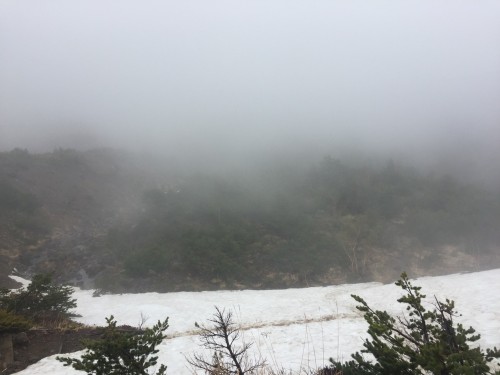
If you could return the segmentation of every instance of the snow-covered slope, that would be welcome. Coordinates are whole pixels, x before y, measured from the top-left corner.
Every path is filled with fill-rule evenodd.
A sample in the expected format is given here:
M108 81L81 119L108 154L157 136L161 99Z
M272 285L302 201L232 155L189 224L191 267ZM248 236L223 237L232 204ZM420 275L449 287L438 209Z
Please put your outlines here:
M128 294L92 297L92 291L77 290L75 294L78 302L77 313L82 315L77 320L87 324L104 325L106 316L113 314L120 324L138 325L146 318L146 325L153 325L158 319L170 318L169 338L161 344L159 362L167 364L169 374L193 374L192 370L188 368L185 357L199 350L194 322L202 323L213 314L215 306L231 309L237 320L244 328L244 339L255 343L252 349L256 355L266 358L268 364L276 368L290 368L295 370L315 368L327 363L329 356L338 359L348 359L351 353L361 349L363 340L366 336L366 324L356 309L350 294L360 295L374 308L386 310L394 314L402 313L402 306L395 301L401 294L401 290L392 284L365 283L358 284L299 289L257 291L253 290L235 291ZM458 320L466 325L474 327L481 335L480 345L484 347L500 346L500 269L475 273L421 278L413 283L423 287L423 291L428 297L449 298L455 300L457 311L463 315ZM43 374L66 375L82 373L63 366L53 357L49 357L17 374Z

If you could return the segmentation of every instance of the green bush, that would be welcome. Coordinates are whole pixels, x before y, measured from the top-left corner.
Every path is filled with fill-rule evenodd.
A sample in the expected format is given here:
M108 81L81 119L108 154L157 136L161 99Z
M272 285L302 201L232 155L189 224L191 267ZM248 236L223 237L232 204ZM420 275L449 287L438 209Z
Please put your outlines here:
M76 307L76 300L71 298L74 289L68 286L53 285L51 276L47 274L39 274L34 276L31 282L26 288L22 288L13 291L5 290L0 290L0 308L17 315L21 315L29 318L35 320L43 318L54 318L69 315L69 310Z
M32 323L23 317L7 312L6 310L0 309L0 334L9 333L15 333L25 331L32 327Z
M366 340L363 345L365 349L353 355L353 360L346 363L333 362L333 369L339 371L344 375L354 374L359 375L422 375L426 374L443 375L469 375L492 374L489 365L496 358L500 358L500 351L495 348L484 351L479 347L471 347L480 337L472 327L466 328L459 324L455 324L454 319L457 315L453 301L447 299L444 303L435 298L434 310L428 310L421 304L426 295L420 293L420 287L413 286L404 272L395 284L404 290L406 294L397 301L406 305L407 316L399 317L393 317L385 311L374 310L359 296L352 296L360 305L356 307L364 314L364 318L369 325L368 332L371 338ZM371 354L375 360L366 359L362 353Z
M64 357L56 357L59 361L63 362L65 366L71 366L77 370L86 372L89 375L146 375L150 374L148 369L157 365L157 356L154 355L158 353L157 345L162 342L165 337L164 332L168 327L168 318L163 321L159 321L155 326L140 333L133 333L120 331L117 327L117 323L112 315L106 319L107 325L103 339L96 341L89 341L86 345L87 349L80 359ZM166 374L166 366L162 364L155 375L162 375Z
M31 194L22 192L10 185L5 182L0 181L0 211L16 211L29 214L33 213L40 205L40 204L35 196Z
M171 260L172 256L168 250L159 246L153 246L132 254L125 258L124 263L126 272L131 276L135 277L148 275L149 272L161 273L168 270L172 262Z

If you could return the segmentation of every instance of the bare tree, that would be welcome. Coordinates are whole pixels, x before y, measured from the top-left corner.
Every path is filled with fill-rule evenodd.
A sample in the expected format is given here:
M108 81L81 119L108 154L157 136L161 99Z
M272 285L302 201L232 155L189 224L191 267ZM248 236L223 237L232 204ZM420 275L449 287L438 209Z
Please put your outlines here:
M241 342L241 332L239 327L233 322L233 315L231 311L226 311L216 306L216 311L211 319L208 319L212 326L208 327L203 325L195 324L200 331L201 346L213 352L213 356L209 359L201 354L195 353L192 358L187 358L189 364L195 368L203 371L207 374L214 375L225 375L234 374L238 375L253 374L265 365L264 361L259 359L254 361L249 359L248 353L252 343Z
M350 270L353 274L360 275L364 274L366 271L367 259L367 255L363 248L364 237L367 235L367 224L365 223L363 218L358 218L348 215L342 219L342 228L340 237L344 252L349 260L349 266Z

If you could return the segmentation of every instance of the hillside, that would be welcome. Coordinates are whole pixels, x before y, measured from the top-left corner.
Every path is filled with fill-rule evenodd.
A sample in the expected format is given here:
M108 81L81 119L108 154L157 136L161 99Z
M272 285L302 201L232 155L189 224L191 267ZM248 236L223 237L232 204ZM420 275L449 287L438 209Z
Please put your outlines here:
M60 149L50 153L40 154L31 154L24 150L17 149L10 152L0 153L0 221L0 255L4 260L1 272L5 276L7 263L10 269L16 267L23 272L33 272L44 271L53 272L62 280L82 279L83 272L98 273L102 267L92 268L100 261L95 253L102 245L103 239L112 225L132 219L138 209L144 189L161 186L164 177L152 170L156 167L154 160L112 150L95 150L87 152Z
M20 149L0 154L0 255L3 259L0 273L5 277L15 266L21 273L52 272L59 280L86 287L95 287L112 292L190 290L229 288L267 288L322 285L351 281L372 280L388 282L398 277L401 270L407 270L416 276L485 269L500 266L500 235L497 229L500 218L500 194L460 183L450 176L428 173L394 163L357 163L327 158L306 167L291 163L271 163L248 170L223 172L187 173L149 157L109 150L78 151L60 150L44 154L31 154Z

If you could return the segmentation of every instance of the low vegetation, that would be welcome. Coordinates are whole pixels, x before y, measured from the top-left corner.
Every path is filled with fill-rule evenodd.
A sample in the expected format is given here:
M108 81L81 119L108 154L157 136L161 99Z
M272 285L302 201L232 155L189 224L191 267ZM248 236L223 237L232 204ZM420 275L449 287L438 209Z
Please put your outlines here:
M4 181L0 177L0 224L2 227L0 234L4 231L4 236L8 236L12 238L16 241L27 245L31 244L48 233L50 229L50 225L45 216L40 209L41 202L33 195L25 192Z
M162 342L165 337L164 333L168 327L168 319L158 323L151 328L146 329L141 332L126 332L122 331L117 328L117 323L113 316L106 318L107 326L101 340L88 342L86 351L80 358L58 357L59 361L63 362L65 366L71 366L77 370L83 371L90 375L149 375L154 374L149 370L155 370L158 358L156 355L158 352L157 346ZM154 375L165 375L167 369L165 365L160 365Z
M342 363L331 360L331 365L317 370L311 369L309 374L316 375L477 375L500 374L499 370L492 370L494 365L500 365L500 351L496 348L480 348L476 343L480 336L472 327L467 328L454 320L458 316L453 300L441 301L435 298L433 309L427 309L424 305L425 295L421 293L421 288L412 284L404 272L396 283L405 294L397 300L407 308L404 316L392 316L385 311L374 310L359 296L351 296L359 303L357 307L368 324L369 339L364 342L362 351L353 354L352 360ZM167 365L158 363L158 347L166 337L165 332L168 327L168 318L158 322L152 328L126 330L118 327L116 319L112 316L106 319L107 325L100 339L86 342L86 351L80 358L58 357L59 361L89 375L166 375ZM212 355L196 354L186 359L194 371L201 371L208 375L263 375L294 375L293 371L272 368L261 358L250 357L251 342L243 341L240 329L233 319L232 312L216 307L215 313L206 326L196 324L200 338L202 348ZM70 309L75 307L75 300L71 298L72 288L52 284L50 276L38 274L28 286L17 291L3 291L0 300L0 339L11 340L10 334L25 331L43 314L48 312L68 316ZM11 344L1 348L13 348Z
M430 310L424 307L423 300L426 296L420 292L421 288L412 285L405 273L396 283L406 294L397 301L406 305L406 316L393 317L385 311L373 310L360 296L352 296L360 305L356 308L362 312L369 327L368 332L371 338L364 342L364 351L353 354L353 360L346 363L334 363L332 368L342 375L377 375L394 374L423 375L427 374L442 375L492 374L489 364L500 358L500 351L496 348L484 350L474 344L480 337L472 327L466 328L453 320L458 314L452 300L440 301L435 299L434 309ZM363 354L370 354L375 360L369 359ZM494 374L500 374L499 370Z
M3 309L0 309L0 335L4 334L8 334L22 332L27 330L32 327L33 324L34 323L23 317L7 311Z
M115 272L116 279L148 280L160 290L162 285L195 284L235 287L242 285L254 287L277 287L318 283L334 274L341 275L344 282L371 278L369 260L377 259L374 254L392 259L391 263L401 267L408 266L404 262L416 255L423 268L439 263L439 248L446 245L455 246L473 255L481 248L485 252L500 241L495 223L500 222L500 201L496 195L474 187L462 185L449 176L422 175L415 170L389 163L383 167L363 167L346 164L328 157L317 166L307 171L291 172L286 177L269 175L261 178L262 186L245 179L230 179L199 175L187 179L176 188L146 191L143 198L143 213L133 226L116 226L107 235L107 251L112 259L121 260L125 273ZM109 280L103 280L99 286L105 287Z
M74 289L68 286L53 284L51 275L45 274L39 274L34 276L31 282L28 286L15 290L0 290L0 308L11 314L17 316L21 316L34 322L52 322L67 318L71 315L71 309L76 308L76 300L71 297Z
M17 290L0 289L0 372L10 374L12 370L11 366L14 362L13 334L23 333L32 328L53 329L61 329L61 327L74 327L79 325L70 319L72 308L76 307L76 300L72 298L73 291L71 287L54 284L50 275L39 274L34 276L30 284Z
M366 162L342 161L328 157L318 162L288 161L227 173L188 174L165 163L145 161L126 153L109 150L78 151L59 149L49 153L36 155L20 149L0 153L0 236L7 251L2 256L0 283L13 267L35 273L54 273L58 279L81 283L84 287L95 287L106 292L191 290L294 287L369 280L387 281L396 278L399 269L409 269L415 274L477 270L500 265L497 248L500 238L497 224L500 220L500 194L477 186L465 184L447 175L423 172L394 162Z
M421 293L421 288L412 284L405 274L395 283L405 292L398 302L406 306L406 315L394 317L384 311L373 310L361 297L352 295L359 304L357 307L368 324L369 339L364 342L364 350L353 355L351 361L341 363L331 360L331 366L316 370L311 370L310 374L319 375L475 375L500 374L491 369L494 362L500 360L500 351L496 348L485 350L474 344L480 337L472 327L466 328L453 320L458 315L452 300L440 301L435 299L434 309L424 308L423 300L426 296ZM112 316L106 320L108 325L102 340L88 343L87 351L80 359L65 357L57 358L65 364L90 375L111 374L147 375L150 367L154 369L157 365L157 347L165 337L164 332L168 326L168 319L138 333L124 333L117 330L116 322ZM208 325L197 325L202 347L212 354L210 358L197 354L187 359L194 371L201 370L204 374L215 375L247 374L251 375L266 374L273 375L293 373L280 369L272 369L261 359L249 358L249 350L252 344L241 340L240 330L233 320L231 313L218 308ZM160 365L156 375L166 374L166 365Z

